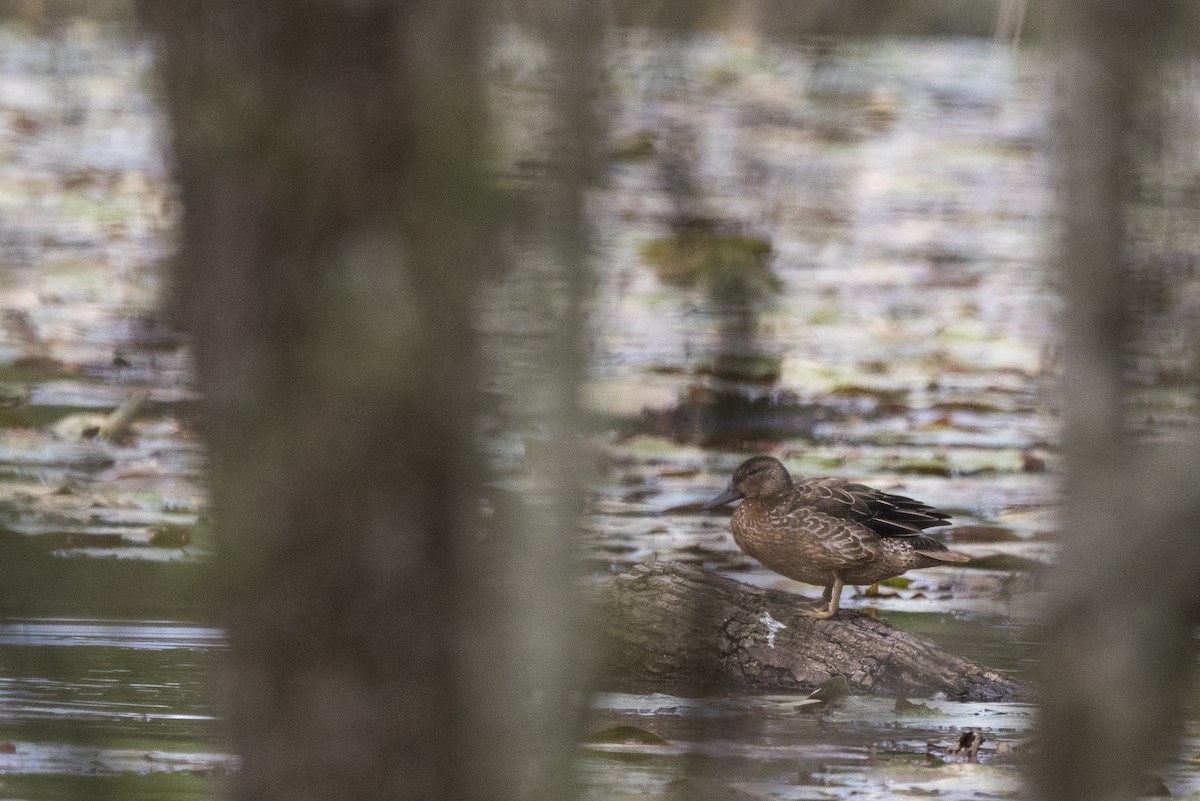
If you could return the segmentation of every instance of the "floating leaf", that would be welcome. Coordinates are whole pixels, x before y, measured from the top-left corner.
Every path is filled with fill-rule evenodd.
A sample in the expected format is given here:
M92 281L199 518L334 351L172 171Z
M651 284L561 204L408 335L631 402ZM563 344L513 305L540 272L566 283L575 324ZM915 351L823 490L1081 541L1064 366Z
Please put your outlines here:
M796 702L792 707L793 711L806 712L813 711L826 705L826 701L809 697Z
M809 695L807 699L830 702L849 696L850 690L846 677L842 675L834 675L821 684Z
M895 703L894 707L894 711L898 714L913 716L928 717L938 716L942 714L940 711L930 708L926 703L915 703L903 698L898 698Z
M610 160L620 162L638 162L648 160L655 155L657 148L654 133L647 131L641 131L617 143L609 155Z
M770 384L778 381L782 371L782 357L770 354L749 354L743 355L721 354L711 363L703 366L697 371L703 374L708 374L724 380Z
M592 743L613 744L667 745L668 741L653 733L637 727L624 725L602 730L593 734L586 738L586 742Z
M192 536L192 527L188 526L168 524L162 524L151 527L153 532L149 540L150 546L176 548L190 544Z

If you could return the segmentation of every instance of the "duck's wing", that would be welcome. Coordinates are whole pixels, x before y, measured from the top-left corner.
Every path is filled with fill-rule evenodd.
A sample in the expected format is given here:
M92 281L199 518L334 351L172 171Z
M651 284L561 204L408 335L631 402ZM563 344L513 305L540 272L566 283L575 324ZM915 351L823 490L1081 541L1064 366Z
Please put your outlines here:
M948 524L949 514L916 500L836 478L814 478L796 482L792 495L792 502L816 509L830 516L859 522L884 537L917 537L925 529Z
M768 525L790 538L786 555L809 563L817 561L826 566L842 569L869 561L875 556L881 537L863 522L843 516L829 514L804 503L794 502L786 506L776 506L767 513ZM764 563L785 575L791 575L788 570L771 564L764 558ZM763 555L753 554L761 559Z

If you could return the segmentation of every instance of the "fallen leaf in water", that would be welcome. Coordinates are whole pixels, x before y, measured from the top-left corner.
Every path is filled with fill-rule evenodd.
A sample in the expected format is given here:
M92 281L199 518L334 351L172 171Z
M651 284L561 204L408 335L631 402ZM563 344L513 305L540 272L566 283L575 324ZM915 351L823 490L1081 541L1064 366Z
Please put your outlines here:
M816 688L807 698L813 700L828 702L836 701L849 695L850 689L846 677L842 675L834 675Z
M915 703L903 698L897 698L894 707L894 711L898 714L927 717L938 716L942 714L940 711L930 708L926 703Z
M601 730L587 737L585 741L591 743L618 744L667 745L668 741L653 733L637 727L624 725Z

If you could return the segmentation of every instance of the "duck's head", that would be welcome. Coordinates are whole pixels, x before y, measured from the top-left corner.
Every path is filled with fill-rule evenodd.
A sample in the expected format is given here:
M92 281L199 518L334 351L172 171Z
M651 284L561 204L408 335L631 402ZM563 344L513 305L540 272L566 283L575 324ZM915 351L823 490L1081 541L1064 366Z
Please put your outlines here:
M776 458L768 456L755 456L742 463L733 474L729 486L719 495L704 504L702 510L710 510L739 499L778 496L789 492L793 486L791 477L784 465Z

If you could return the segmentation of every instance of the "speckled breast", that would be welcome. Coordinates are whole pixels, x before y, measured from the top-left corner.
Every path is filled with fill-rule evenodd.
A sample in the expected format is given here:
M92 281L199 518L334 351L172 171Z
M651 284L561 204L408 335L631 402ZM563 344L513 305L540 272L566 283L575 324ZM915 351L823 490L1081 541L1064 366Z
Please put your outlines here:
M832 582L838 567L828 551L807 528L807 515L792 515L786 527L772 519L769 510L747 500L735 510L730 523L731 531L735 541L741 550L759 561L766 567L791 579L815 585L824 586Z

